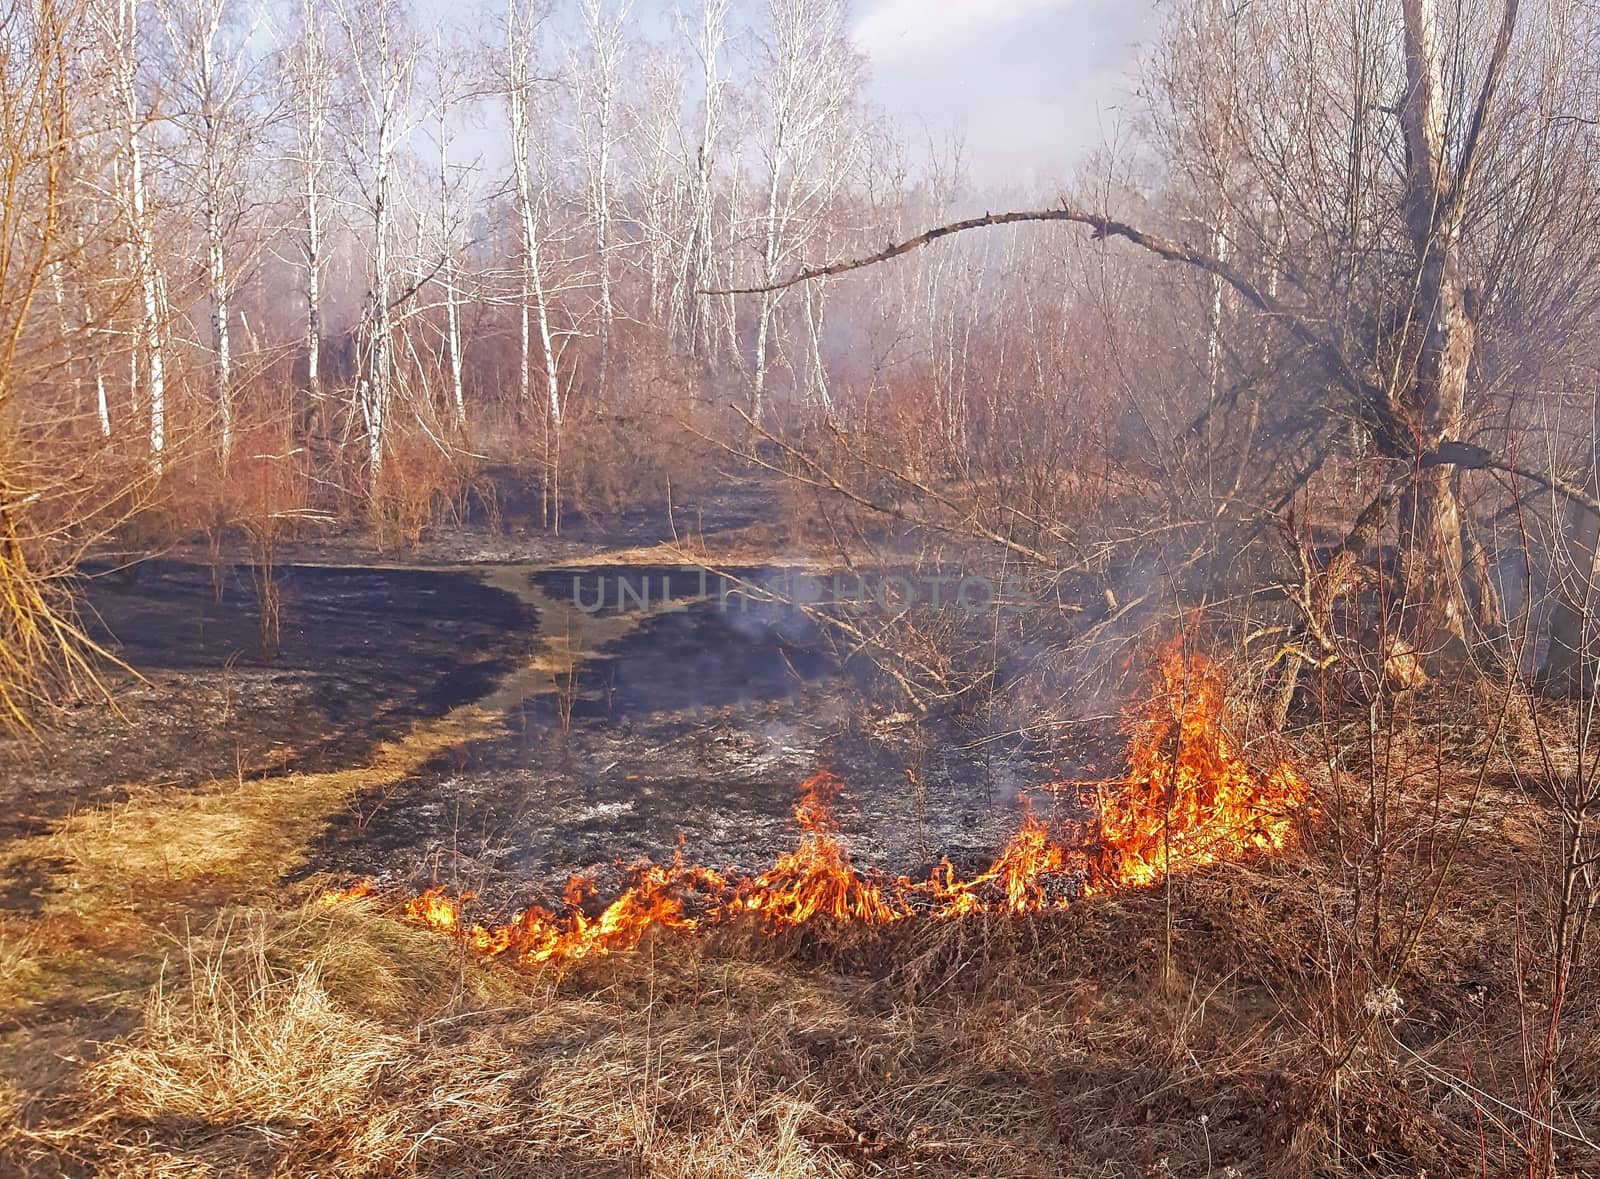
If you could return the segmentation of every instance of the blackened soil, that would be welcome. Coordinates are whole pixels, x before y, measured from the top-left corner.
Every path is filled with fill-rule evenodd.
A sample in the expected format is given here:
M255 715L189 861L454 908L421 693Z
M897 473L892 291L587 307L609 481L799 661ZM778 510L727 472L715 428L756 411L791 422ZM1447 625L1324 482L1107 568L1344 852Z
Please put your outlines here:
M673 610L660 611L662 570L628 569L630 609L648 582L656 611L584 656L571 697L555 689L533 692L510 710L504 734L446 753L401 784L365 798L331 826L309 857L309 869L414 889L439 880L474 892L499 910L556 892L571 871L608 879L621 861L670 858L680 838L688 858L723 870L758 872L797 838L791 817L800 781L823 767L842 775L848 785L836 808L843 832L859 864L910 872L947 854L962 862L983 860L1015 830L1019 794L1053 777L1048 756L1002 743L984 744L955 716L922 727L895 713L899 698L882 689L871 665L835 644L831 632L794 607L724 595L713 581L703 599L692 575L671 580ZM535 575L548 598L596 607L600 569ZM618 613L615 581L605 591L605 616ZM758 582L773 571L741 570L741 578Z
M669 858L680 839L692 860L737 872L760 871L797 839L792 817L798 783L824 767L846 781L835 812L852 855L861 866L914 873L944 855L963 865L983 862L1016 828L1019 796L1029 792L1037 809L1054 805L1040 785L1085 768L1001 735L1018 728L1014 718L946 713L914 722L880 672L805 611L738 591L735 584L669 567L540 568L524 564L418 568L289 565L279 569L283 626L279 651L262 657L256 589L248 567L225 567L218 592L210 565L164 560L87 583L97 632L149 680L119 683L123 721L89 702L41 742L0 746L0 782L13 804L0 821L0 838L34 830L78 807L117 797L134 784L184 789L221 776L364 765L376 743L462 704L491 699L504 717L500 731L445 752L399 783L357 798L306 851L306 872L371 877L400 888L446 880L506 909L557 887L575 870L606 880L620 861ZM738 582L773 587L785 569L734 569ZM577 652L566 673L556 650Z
M468 571L286 566L275 571L281 594L281 636L277 652L262 651L257 590L248 568L154 559L126 572L91 576L86 583L90 629L147 681L113 676L122 718L112 717L92 698L40 738L0 741L0 783L9 804L0 815L0 839L30 832L76 808L117 797L127 783L191 785L218 777L299 768L326 768L357 763L379 742L403 733L416 719L435 716L486 694L503 672L525 660L533 644L536 621L527 606Z
M643 625L592 654L578 673L578 693L571 706L574 720L631 727L665 716L699 715L713 708L789 699L811 681L836 679L847 656L805 611L753 598L765 586L781 587L786 570L740 568L705 576L675 568L634 566L553 571L533 575L534 584L549 598L578 606L578 614L602 618L639 615ZM557 720L557 699L553 696L527 702L542 721Z

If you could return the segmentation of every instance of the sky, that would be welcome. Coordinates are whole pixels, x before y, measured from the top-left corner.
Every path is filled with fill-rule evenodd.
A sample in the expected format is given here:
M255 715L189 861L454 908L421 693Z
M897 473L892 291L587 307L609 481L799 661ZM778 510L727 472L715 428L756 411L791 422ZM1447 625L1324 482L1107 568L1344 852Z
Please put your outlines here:
M1074 164L1105 139L1131 95L1138 52L1155 34L1154 0L856 0L850 37L870 61L869 96L917 146L959 139L970 177L982 185L1023 185L1065 176Z
M1155 0L850 0L849 39L868 60L867 100L895 125L913 160L926 157L930 147L944 157L957 142L968 179L981 188L1048 188L1069 176L1075 163L1108 137L1130 100L1138 54L1156 35ZM498 26L505 0L417 0L423 18L480 38ZM695 14L698 0L625 0L634 33L657 43L674 38L674 11ZM576 4L571 0L547 0L552 19L547 31L561 42L576 36ZM767 0L734 0L733 28L749 26L763 11ZM731 45L725 66L737 72L748 62L746 48Z

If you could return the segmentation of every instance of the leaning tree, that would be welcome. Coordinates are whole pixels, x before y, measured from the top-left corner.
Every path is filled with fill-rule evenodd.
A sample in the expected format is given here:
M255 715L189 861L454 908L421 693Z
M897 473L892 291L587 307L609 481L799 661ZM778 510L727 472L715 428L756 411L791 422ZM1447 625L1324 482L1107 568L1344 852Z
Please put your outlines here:
M1588 513L1599 508L1557 430L1528 446L1528 427L1559 419L1549 394L1570 380L1579 346L1600 312L1600 188L1597 184L1596 76L1581 46L1593 43L1595 15L1568 0L1440 10L1434 0L1374 0L1338 6L1303 0L1237 5L1187 0L1173 11L1167 38L1151 59L1149 141L1163 162L1165 227L1071 201L944 224L865 257L818 266L751 289L760 294L883 262L965 230L1024 222L1071 222L1204 275L1208 309L1206 436L1233 453L1212 468L1238 473L1229 485L1208 488L1223 513L1248 500L1258 518L1280 512L1352 440L1386 469L1331 558L1318 595L1300 594L1304 632L1327 643L1326 613L1387 524L1397 540L1388 581L1401 637L1414 648L1434 651L1504 634L1492 565L1462 507L1465 472L1486 472L1506 499L1553 493Z

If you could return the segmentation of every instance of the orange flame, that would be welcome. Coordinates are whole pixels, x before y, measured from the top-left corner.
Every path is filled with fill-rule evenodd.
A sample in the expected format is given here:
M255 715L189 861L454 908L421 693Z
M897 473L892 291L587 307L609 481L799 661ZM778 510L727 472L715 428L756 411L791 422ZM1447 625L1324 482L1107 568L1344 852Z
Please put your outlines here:
M322 907L330 907L374 895L376 883L370 878L365 878L343 889L331 889L324 892L315 903Z
M838 830L832 805L844 782L826 770L802 782L793 817L801 835L795 847L758 875L735 880L684 861L681 846L669 865L642 860L629 866L630 883L618 897L592 916L593 881L577 875L568 880L561 913L531 906L501 926L466 925L461 910L476 897L433 887L405 903L406 919L451 934L483 954L511 953L522 964L567 963L636 948L653 929L688 933L750 914L769 930L798 927L819 918L881 926L921 915L946 920L984 911L1024 914L1065 908L1075 896L1150 885L1171 874L1254 853L1283 851L1292 841L1294 813L1307 803L1307 782L1285 761L1264 778L1253 772L1228 737L1229 718L1222 674L1213 663L1172 643L1159 656L1159 691L1123 721L1129 740L1128 772L1113 781L1060 783L1092 796L1093 818L1085 825L1063 825L1059 832L1026 809L1021 825L989 868L966 880L945 860L923 881L857 871ZM372 892L368 881L322 898L325 905Z
M884 924L907 914L890 902L878 880L857 874L838 834L831 803L843 787L843 781L826 770L802 782L800 799L794 809L794 818L803 835L795 850L781 855L770 869L736 888L736 906L761 914L772 926L801 925L820 915L837 920Z
M1262 781L1251 770L1230 741L1224 680L1219 669L1202 655L1185 658L1179 641L1166 646L1160 660L1161 691L1124 723L1130 738L1129 772L1109 790L1101 783L1097 809L1099 855L1093 875L1106 888L1150 885L1171 872L1189 871L1252 852L1282 852L1292 839L1294 813L1306 803L1310 788L1288 762L1281 763Z

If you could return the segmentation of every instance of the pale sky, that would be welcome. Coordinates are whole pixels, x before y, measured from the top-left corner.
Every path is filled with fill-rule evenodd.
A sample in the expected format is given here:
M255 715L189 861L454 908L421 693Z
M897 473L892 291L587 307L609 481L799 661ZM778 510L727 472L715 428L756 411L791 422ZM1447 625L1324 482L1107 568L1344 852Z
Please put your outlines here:
M959 136L970 177L980 183L1027 183L1061 176L1107 135L1133 90L1132 71L1140 48L1154 33L1154 0L856 0L851 38L871 62L870 97L921 147L924 126L936 142Z
M960 141L967 177L979 187L1049 187L1108 136L1129 103L1138 54L1155 34L1155 0L854 0L850 5L850 37L869 62L867 97L896 126L914 161L925 158L930 146L944 155L953 139ZM457 29L470 40L495 35L505 0L416 0L424 22ZM627 9L635 33L656 42L673 39L675 9L694 19L698 0L631 0ZM560 42L575 34L574 0L550 0L548 33ZM732 30L744 28L764 12L766 0L734 0ZM747 62L747 47L735 40L724 66L738 72Z

